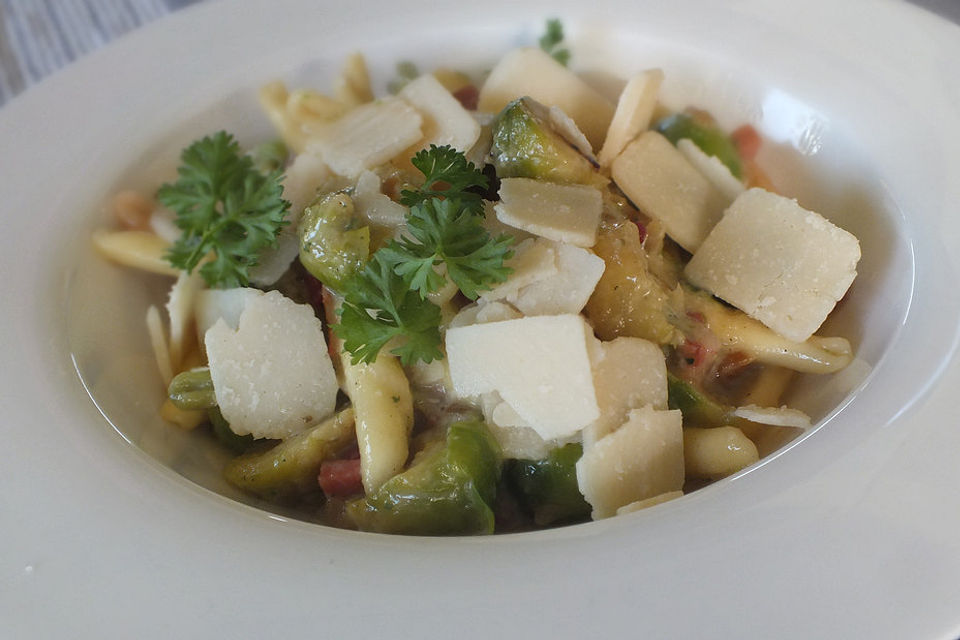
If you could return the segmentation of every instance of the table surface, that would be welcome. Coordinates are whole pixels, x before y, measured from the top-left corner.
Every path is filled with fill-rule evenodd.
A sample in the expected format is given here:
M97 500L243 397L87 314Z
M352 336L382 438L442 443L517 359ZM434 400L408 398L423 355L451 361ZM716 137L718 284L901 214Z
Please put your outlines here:
M0 105L38 81L74 60L114 39L147 23L203 0L59 0L55 2L42 2L35 0L0 0ZM960 23L960 0L908 0L955 22Z

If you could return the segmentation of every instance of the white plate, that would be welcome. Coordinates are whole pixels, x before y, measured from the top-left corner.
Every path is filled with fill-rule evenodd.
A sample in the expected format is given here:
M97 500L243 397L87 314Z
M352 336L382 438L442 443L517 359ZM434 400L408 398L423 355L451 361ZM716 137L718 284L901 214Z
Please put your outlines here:
M300 637L599 636L654 637L956 637L960 632L960 498L956 478L960 439L957 417L960 223L956 212L960 196L960 29L910 6L891 2L611 2L488 2L470 6L386 2L322 3L311 0L207 4L169 18L71 67L0 109L0 199L3 324L0 334L3 443L0 449L0 621L9 637ZM226 499L188 480L196 461L164 456L148 441L154 398L133 393L152 375L148 360L130 352L147 292L91 258L87 236L105 217L97 211L112 188L149 181L143 170L169 164L183 142L223 121L247 139L266 130L252 101L252 88L276 75L326 86L346 52L363 49L384 81L395 58L413 58L422 64L483 67L512 46L533 42L546 16L565 19L578 65L626 73L659 64L667 70L669 99L708 105L728 124L749 119L774 139L805 154L772 153L773 171L787 189L856 232L864 242L863 274L839 324L857 339L869 376L810 434L756 468L672 503L620 518L545 532L483 539L419 539L356 534L288 520ZM131 380L115 394L95 390L116 431L90 401L75 372L71 348L90 385L110 366L126 366ZM113 362L100 359L106 335L123 347ZM820 404L834 406L843 398L820 395Z

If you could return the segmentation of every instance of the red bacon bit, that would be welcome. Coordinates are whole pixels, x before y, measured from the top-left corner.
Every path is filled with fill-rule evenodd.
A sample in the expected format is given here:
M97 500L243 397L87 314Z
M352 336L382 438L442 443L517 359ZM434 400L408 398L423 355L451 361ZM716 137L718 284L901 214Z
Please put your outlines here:
M688 311L686 315L691 319L701 324L706 324L706 319L704 315L700 312L694 311Z
M359 494L363 492L359 457L355 459L333 460L323 462L321 466L318 481L321 488L328 497L346 497Z
M461 104L464 108L471 111L476 111L478 104L479 92L476 86L472 85L466 85L455 91L452 94Z
M701 343L689 340L685 340L677 349L679 354L691 367L696 368L702 366L710 355L710 351Z
M647 230L645 225L641 222L635 220L634 223L638 230L639 237L639 241L642 246L647 236Z
M753 159L757 154L762 143L760 135L752 125L747 124L740 127L731 133L731 138L739 153L743 159L748 161Z

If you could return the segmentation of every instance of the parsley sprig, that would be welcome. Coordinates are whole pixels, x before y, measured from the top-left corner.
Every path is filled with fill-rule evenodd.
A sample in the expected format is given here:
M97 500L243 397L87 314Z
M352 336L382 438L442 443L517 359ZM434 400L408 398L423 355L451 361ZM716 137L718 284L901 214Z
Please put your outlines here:
M344 347L351 353L353 363L374 361L381 348L394 337L402 336L406 339L391 352L400 357L403 364L411 364L418 359L428 362L444 356L439 348L441 341L439 329L441 314L439 307L421 298L395 273L396 262L381 250L377 252L358 274L349 280L344 292L344 300L340 310L340 322L332 327L337 335L344 340Z
M194 142L182 152L177 182L165 184L157 191L157 201L177 214L176 224L184 232L165 256L173 266L190 272L210 253L214 258L200 267L200 273L211 287L229 288L246 285L249 281L249 268L255 265L261 252L266 248L276 245L276 238L282 226L288 223L284 219L290 204L282 198L281 174L279 170L265 174L258 172L249 156L241 154L238 144L230 133L221 131Z
M420 150L410 161L425 177L423 185L419 190L404 189L401 193L400 202L410 208L434 198L457 198L462 205L473 212L482 214L482 197L472 189L487 189L488 180L481 170L467 160L464 154L447 145L441 146L431 145L429 149Z
M564 38L562 23L557 19L551 19L546 22L546 29L545 33L539 40L539 47L561 64L567 66L571 55L569 50L562 46Z
M505 259L513 255L509 248L514 239L509 236L491 237L482 224L482 218L461 200L452 198L441 199L435 197L412 207L406 223L410 236L392 242L382 250L396 263L395 271L411 289L418 291L422 297L439 290L445 284L445 276L436 269L442 264L446 269L446 274L466 297L473 300L492 283L504 282L511 270L503 265Z
M448 276L465 296L473 300L492 284L505 281L511 270L503 264L512 254L510 236L491 237L482 224L483 201L471 188L486 187L487 179L463 154L448 146L432 147L417 154L411 161L425 176L422 189L402 191L401 201L411 208L406 220L408 235L378 250L364 268L348 280L343 291L344 299L338 323L332 327L350 353L354 363L374 361L381 348L396 336L404 339L391 352L399 356L404 365L419 360L428 362L441 357L440 309L427 299L428 294L442 289Z

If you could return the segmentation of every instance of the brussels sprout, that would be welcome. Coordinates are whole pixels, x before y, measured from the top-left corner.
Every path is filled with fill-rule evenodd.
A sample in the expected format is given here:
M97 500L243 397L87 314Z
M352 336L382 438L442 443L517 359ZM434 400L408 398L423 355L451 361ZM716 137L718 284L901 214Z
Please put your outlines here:
M689 139L701 149L706 154L717 157L731 172L737 179L742 179L742 162L738 151L730 138L720 129L705 117L698 117L694 114L686 113L676 113L660 120L651 128L663 135L675 145L682 139Z
M492 162L499 178L525 177L563 183L592 184L602 184L606 182L595 169L591 162L551 127L546 107L528 97L524 97L509 103L496 118L492 126L493 141L491 151Z
M208 367L201 367L181 372L172 379L168 387L168 396L176 407L183 410L194 410L209 409L217 406L212 378Z
M491 534L494 528L494 515L490 506L494 500L501 467L499 447L482 421L456 422L448 428L446 442L425 453L407 470L393 477L374 493L347 505L347 513L361 530L412 535Z
M211 425L213 432L219 442L235 453L239 454L244 452L254 443L255 439L251 434L243 435L242 436L234 432L227 421L223 416L218 407L211 407L207 412L209 421Z
M321 196L305 209L299 225L300 249L300 262L313 276L332 289L340 290L344 282L365 264L369 256L370 230L368 226L359 226L359 219L354 212L354 204L350 196L342 192L334 192Z
M670 409L679 409L683 415L684 425L715 426L735 424L739 421L731 414L732 408L715 401L689 383L681 379L672 373L668 373L668 405Z
M583 449L580 443L571 443L550 451L546 458L539 460L510 460L506 464L504 473L520 500L534 515L536 525L545 526L556 522L586 518L590 515L591 508L579 490L575 467L577 461L582 457Z
M267 451L243 455L229 462L224 469L224 476L229 483L246 492L271 500L283 500L296 498L312 491L318 491L318 476L321 463L336 456L355 439L353 408L347 408L304 432L286 439Z

